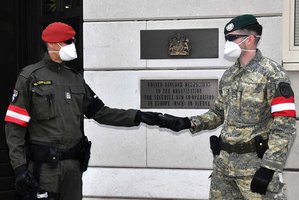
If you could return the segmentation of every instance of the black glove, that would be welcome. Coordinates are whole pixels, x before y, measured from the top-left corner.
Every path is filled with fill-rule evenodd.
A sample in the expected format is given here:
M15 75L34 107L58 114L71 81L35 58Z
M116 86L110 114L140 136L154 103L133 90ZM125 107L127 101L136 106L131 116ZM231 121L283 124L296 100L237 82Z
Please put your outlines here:
M17 192L23 195L27 195L31 193L35 193L38 192L39 185L35 179L34 178L32 174L27 168L25 165L23 165L21 166L16 168L15 171L15 183Z
M269 169L262 167L259 169L258 169L254 175L253 180L252 178L251 187L250 185L252 192L253 192L260 193L258 194L265 195L266 194L267 188L269 184L272 179L274 172L274 170Z
M159 125L159 115L163 115L161 113L151 112L143 112L139 110L140 111L137 111L135 119L135 123L141 124L139 123L142 122L147 124L150 125Z
M159 127L166 128L168 128L174 131L178 132L184 129L188 129L191 128L191 123L188 117L178 117L167 114L163 114L165 115L159 115Z

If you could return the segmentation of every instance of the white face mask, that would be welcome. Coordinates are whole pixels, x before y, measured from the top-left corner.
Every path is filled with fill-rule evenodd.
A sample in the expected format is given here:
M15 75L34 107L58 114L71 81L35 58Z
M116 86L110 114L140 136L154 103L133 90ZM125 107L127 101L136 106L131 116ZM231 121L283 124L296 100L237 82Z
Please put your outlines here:
M248 37L247 37L239 43L236 43L232 41L226 41L224 49L224 58L231 61L235 61L240 57L242 49L241 49L239 45L243 43L243 42L247 40Z
M73 60L77 58L77 54L76 50L75 45L74 43L64 46L60 46L62 45L58 44L61 48L59 51L59 55L62 61L69 61Z

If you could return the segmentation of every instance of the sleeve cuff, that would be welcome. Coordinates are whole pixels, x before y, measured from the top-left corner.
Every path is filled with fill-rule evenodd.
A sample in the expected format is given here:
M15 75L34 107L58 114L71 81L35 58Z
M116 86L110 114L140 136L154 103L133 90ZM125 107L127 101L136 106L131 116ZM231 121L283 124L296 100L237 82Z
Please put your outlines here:
M282 172L283 170L283 165L278 163L276 163L266 160L262 160L261 166L275 171Z
M190 119L191 127L189 130L191 133L192 134L194 134L202 130L202 125L201 120L197 117L196 116L188 118Z

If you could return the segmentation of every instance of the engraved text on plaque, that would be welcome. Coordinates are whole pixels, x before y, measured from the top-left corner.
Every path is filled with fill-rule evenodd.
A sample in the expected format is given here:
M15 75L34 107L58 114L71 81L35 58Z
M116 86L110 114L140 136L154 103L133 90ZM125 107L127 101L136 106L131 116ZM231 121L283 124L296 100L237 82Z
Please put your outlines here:
M141 108L164 108L187 109L207 109L212 107L216 98L218 94L218 79L178 79L172 80L168 79L158 80L141 80Z

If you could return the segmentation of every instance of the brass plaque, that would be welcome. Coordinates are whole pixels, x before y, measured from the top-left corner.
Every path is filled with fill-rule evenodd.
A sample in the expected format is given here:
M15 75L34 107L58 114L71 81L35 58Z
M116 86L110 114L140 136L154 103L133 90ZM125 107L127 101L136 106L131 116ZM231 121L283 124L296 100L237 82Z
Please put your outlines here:
M148 108L179 109L208 109L212 107L216 98L218 94L218 79L174 79L176 80L167 79L159 80L156 79L152 80L141 80L141 108Z
M219 46L219 30L216 28L210 28L206 29L178 29L156 30L140 30L140 55L141 59L192 59L197 58L201 59L214 58L218 58Z
M178 32L173 37L169 39L168 48L168 55L173 56L189 56L191 53L191 46L190 39L187 37Z

